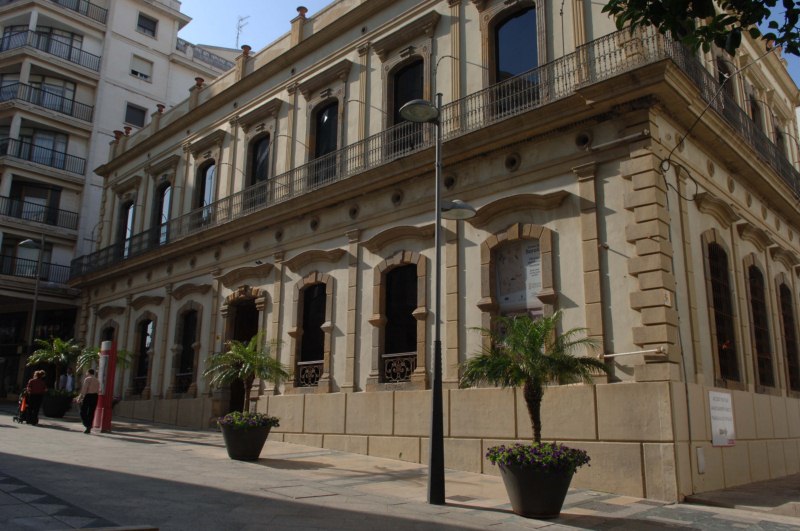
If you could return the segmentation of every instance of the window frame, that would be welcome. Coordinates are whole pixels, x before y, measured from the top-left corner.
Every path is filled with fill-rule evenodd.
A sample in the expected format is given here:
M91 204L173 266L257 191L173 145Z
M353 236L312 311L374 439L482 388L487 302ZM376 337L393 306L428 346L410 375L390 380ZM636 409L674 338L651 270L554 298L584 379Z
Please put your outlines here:
M143 81L152 83L152 80L154 68L154 62L135 54L132 54L130 64L129 75ZM142 62L141 66L146 66L149 68L149 72L140 72L141 68L135 64L138 61Z
M143 128L146 124L147 113L147 109L138 105L126 101L125 115L123 123L139 128ZM141 112L141 124L130 120L130 111Z
M770 326L767 282L762 269L757 263L755 256L751 254L746 257L744 261L745 280L750 324L753 367L756 388L758 392L776 388L776 373L774 365L775 358ZM768 369L762 367L766 362Z
M138 15L136 27L136 31L139 33L155 39L157 39L157 34L158 30L159 20L143 13L139 11ZM147 23L152 23L152 28L150 28L148 24L142 24L143 20Z

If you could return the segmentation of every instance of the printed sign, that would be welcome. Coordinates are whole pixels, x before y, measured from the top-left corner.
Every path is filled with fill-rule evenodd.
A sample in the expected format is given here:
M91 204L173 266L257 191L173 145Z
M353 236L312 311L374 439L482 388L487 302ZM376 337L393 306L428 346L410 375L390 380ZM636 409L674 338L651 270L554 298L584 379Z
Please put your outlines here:
M711 422L712 440L712 446L733 446L735 443L735 433L732 400L732 394L715 391L709 391L709 406Z

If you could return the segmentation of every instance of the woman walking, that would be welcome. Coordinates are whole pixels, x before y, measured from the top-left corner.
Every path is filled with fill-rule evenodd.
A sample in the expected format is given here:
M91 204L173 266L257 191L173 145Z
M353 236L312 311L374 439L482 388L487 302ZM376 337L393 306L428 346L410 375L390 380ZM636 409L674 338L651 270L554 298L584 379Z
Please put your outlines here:
M46 374L44 370L37 370L27 384L26 389L28 397L27 399L28 405L28 423L34 425L38 425L38 416L39 412L47 386L44 380Z

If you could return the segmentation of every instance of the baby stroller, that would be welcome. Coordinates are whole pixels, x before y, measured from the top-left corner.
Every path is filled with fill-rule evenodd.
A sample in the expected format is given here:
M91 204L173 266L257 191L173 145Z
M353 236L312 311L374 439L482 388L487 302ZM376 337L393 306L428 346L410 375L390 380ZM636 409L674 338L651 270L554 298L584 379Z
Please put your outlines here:
M17 414L13 417L13 421L21 424L22 423L28 422L29 417L28 415L27 392L23 391L20 395L18 402L18 409Z

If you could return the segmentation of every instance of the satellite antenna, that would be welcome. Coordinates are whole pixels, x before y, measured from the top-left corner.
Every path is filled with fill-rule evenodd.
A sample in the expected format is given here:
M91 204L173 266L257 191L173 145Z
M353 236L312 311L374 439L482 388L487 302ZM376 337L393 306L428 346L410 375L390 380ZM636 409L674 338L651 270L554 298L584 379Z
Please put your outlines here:
M240 15L237 20L236 35L236 48L239 48L239 43L240 35L244 27L249 23L245 21L251 17L249 16L242 16Z

